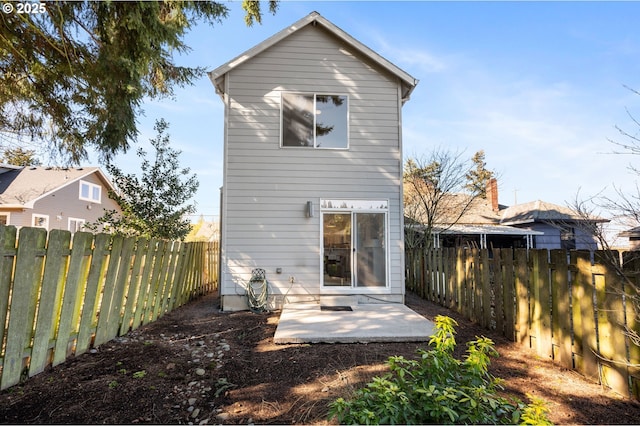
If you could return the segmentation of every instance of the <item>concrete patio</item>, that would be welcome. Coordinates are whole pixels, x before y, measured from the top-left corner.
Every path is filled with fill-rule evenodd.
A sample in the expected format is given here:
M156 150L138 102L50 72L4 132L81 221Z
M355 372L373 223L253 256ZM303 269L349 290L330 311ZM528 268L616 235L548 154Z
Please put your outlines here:
M301 303L299 304L288 304L283 307L274 338L274 343L279 344L302 343L351 343L428 341L433 333L434 329L433 323L402 304L358 304L347 306L323 306L319 304Z

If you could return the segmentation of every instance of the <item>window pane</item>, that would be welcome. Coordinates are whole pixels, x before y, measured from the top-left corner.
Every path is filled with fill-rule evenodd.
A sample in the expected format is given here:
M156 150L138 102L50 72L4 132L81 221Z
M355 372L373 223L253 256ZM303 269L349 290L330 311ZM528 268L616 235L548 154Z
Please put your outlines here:
M6 215L0 215L0 224L5 225L8 223L8 216Z
M351 213L325 213L323 216L323 236L324 258L324 286L351 286Z
M347 116L348 107L346 96L328 95L316 95L316 147L321 148L347 148L348 141Z
M98 202L100 201L100 189L102 189L98 186L94 186L92 189L92 199Z
M282 145L289 147L313 147L313 124L314 120L313 111L313 95L308 95L284 93L282 95Z
M356 234L356 266L357 270L356 274L357 278L356 286L361 287L382 287L386 286L386 268L385 213L356 213L356 221L357 225Z
M34 227L38 227L47 228L47 217L43 216L33 216L33 225Z
M84 198L89 198L89 185L85 183L81 183L81 197Z

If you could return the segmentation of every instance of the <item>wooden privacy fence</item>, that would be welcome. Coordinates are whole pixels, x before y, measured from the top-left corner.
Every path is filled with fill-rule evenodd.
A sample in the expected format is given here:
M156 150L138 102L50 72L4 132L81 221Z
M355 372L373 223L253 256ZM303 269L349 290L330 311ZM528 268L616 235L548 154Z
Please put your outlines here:
M495 329L508 338L534 349L539 356L548 358L622 394L640 399L640 338L639 290L640 252L625 252L615 267L606 252L550 250L502 249L485 250L444 248L431 250L419 249L406 252L407 288L426 299L455 310L486 328Z
M188 243L80 232L71 235L69 231L53 230L48 233L42 228L21 228L17 239L16 227L0 225L0 388L5 389L41 372L49 365L58 365L71 355L77 355L150 322L193 298L214 290L218 282L217 243L198 242Z

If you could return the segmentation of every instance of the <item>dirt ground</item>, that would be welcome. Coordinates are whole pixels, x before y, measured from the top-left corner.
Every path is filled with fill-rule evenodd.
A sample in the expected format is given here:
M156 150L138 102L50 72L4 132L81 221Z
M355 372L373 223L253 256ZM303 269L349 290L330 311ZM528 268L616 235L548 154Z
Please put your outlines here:
M352 390L385 371L385 360L392 355L414 356L417 348L427 346L423 343L402 343L275 345L273 339L279 313L255 314L248 312L220 313L216 295L209 295L171 312L155 322L75 358L0 393L0 422L7 424L137 424L327 424L327 405L340 396L348 396ZM411 308L430 319L439 314L449 315L458 321L457 347L463 351L466 342L480 335L492 337L501 356L492 362L492 373L506 380L506 391L523 400L527 392L546 399L551 410L551 420L557 424L636 424L640 422L640 403L626 399L587 381L577 374L560 368L529 351L481 329L452 312L409 294L406 302Z

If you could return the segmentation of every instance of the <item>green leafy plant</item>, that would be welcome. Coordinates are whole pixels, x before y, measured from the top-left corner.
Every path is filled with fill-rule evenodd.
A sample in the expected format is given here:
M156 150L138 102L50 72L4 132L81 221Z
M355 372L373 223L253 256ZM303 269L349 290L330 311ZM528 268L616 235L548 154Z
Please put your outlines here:
M216 390L214 394L215 397L218 397L229 389L230 389L236 386L235 384L231 383L225 378L220 378L216 381L215 386Z
M142 371L137 371L133 373L132 377L138 379L143 378L145 377L147 373L146 370L140 370Z
M119 385L117 381L115 380L113 380L108 383L108 387L111 389L115 389Z
M531 421L549 424L543 400L536 400L529 405L499 396L497 392L502 389L502 380L488 373L491 357L499 356L490 338L482 337L467 343L467 354L462 361L454 358L456 321L446 316L435 317L436 331L430 341L431 350L418 350L418 360L405 359L401 356L390 357L387 362L391 372L381 377L376 377L363 388L356 391L350 400L339 398L330 404L329 417L336 418L342 424L512 424Z

